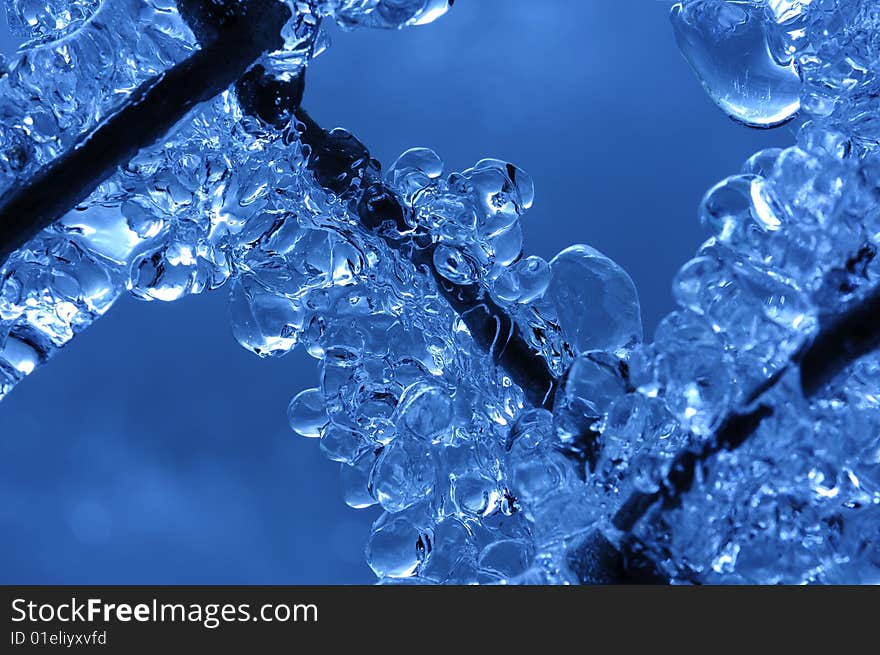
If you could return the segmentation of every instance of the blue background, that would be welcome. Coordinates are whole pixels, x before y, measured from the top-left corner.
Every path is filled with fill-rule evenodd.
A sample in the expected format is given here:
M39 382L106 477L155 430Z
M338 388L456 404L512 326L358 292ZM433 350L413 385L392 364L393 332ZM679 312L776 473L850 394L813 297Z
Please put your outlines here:
M285 409L290 396L316 383L316 363L301 351L279 360L260 360L240 348L230 335L224 290L172 304L141 303L127 298L0 405L0 583L366 583L374 581L361 553L375 511L348 510L339 497L337 466L321 457L317 443L295 436L285 425ZM532 173L538 200L525 221L527 251L548 258L574 242L588 243L614 258L631 273L640 291L647 335L672 305L669 281L703 238L694 212L703 193L757 149L792 141L789 131L755 132L732 124L711 104L677 51L666 16L671 3L652 0L459 0L451 13L433 25L402 32L334 33L334 46L311 67L305 105L321 124L349 127L386 163L409 146L430 146L458 171L485 156L504 158ZM16 45L3 33L6 53Z

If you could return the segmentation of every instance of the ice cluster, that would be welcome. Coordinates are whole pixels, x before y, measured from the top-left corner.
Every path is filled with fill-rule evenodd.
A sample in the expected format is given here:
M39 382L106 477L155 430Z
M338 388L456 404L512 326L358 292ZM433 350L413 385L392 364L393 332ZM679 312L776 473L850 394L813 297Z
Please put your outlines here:
M650 344L643 341L638 295L627 273L589 245L570 246L550 261L524 254L521 222L535 195L530 177L511 163L486 158L465 171L449 172L430 149L410 149L383 171L354 137L338 129L324 137L362 154L331 174L316 163L316 146L296 118L274 126L249 113L232 88L196 110L160 143L142 151L78 207L14 254L0 271L0 396L96 318L125 290L143 300L171 300L223 286L229 288L234 338L259 356L282 356L300 345L321 362L317 387L297 393L287 410L291 426L340 464L345 501L355 509L379 504L383 511L367 540L366 559L381 581L428 583L594 583L597 536L613 550L634 543L668 580L684 582L877 582L880 568L880 356L868 356L818 393L803 392L795 356L828 319L878 285L877 241L880 236L880 88L880 8L875 0L693 0L675 5L671 16L682 51L719 107L741 122L762 128L800 119L796 146L756 153L736 175L708 191L699 216L711 236L673 281L678 308L661 322ZM171 0L35 3L7 0L10 24L34 40L0 80L0 185L7 189L59 154L121 103L135 86L184 58L199 46ZM294 2L287 51L269 55L265 69L286 79L323 48L320 20L331 17L344 26L394 28L430 22L448 10L447 0L311 0ZM676 456L714 440L725 417L748 407L757 389L775 410L740 447L708 460L674 508L656 503L624 534L613 519L629 498L663 489ZM525 341L558 380L555 391L536 404L492 356L504 343L481 348L466 319L490 305L513 319Z
M54 40L76 29L94 14L100 3L98 0L6 0L7 21L13 34L26 40L29 46L40 42Z
M7 14L11 25L45 41L26 46L0 77L0 192L5 192L75 144L77 140L118 108L129 94L142 83L184 59L193 49L194 38L171 0L113 0L96 9L91 2L7 2ZM126 193L119 180L129 171L121 171L120 176L102 186L85 205L68 214L3 263L0 291L0 396L109 308L125 287L127 260L140 240L115 210ZM67 29L49 30L49 15L80 16L79 27L67 35ZM95 10L88 22L80 21L87 9Z
M776 0L745 2L695 0L676 6L672 17L677 33L689 35L685 52L711 95L725 111L731 112L729 93L737 93L735 117L756 126L779 122L781 106L799 107L797 143L788 149L757 152L736 175L707 192L699 217L712 236L675 277L674 292L680 309L660 323L653 343L634 350L629 361L629 381L636 391L610 407L599 439L623 447L624 455L601 449L596 481L608 488L631 484L650 490L661 483L670 462L669 449L711 438L725 414L748 405L752 394L769 380L779 380L763 398L775 411L739 449L719 455L701 470L677 508L648 512L634 532L672 579L724 583L880 582L880 405L880 357L870 355L833 383L806 398L793 356L832 316L864 296L880 279L876 255L880 233L880 162L877 94L880 70L880 5L874 0ZM738 38L750 43L757 31L766 35L767 66L747 56L720 71L718 62ZM770 66L792 66L801 82L796 90L788 73L765 73Z

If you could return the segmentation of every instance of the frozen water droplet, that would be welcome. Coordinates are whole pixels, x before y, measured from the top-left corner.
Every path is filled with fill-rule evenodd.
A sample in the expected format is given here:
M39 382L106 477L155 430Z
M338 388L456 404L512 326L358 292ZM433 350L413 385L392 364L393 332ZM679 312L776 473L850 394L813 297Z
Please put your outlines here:
M518 300L520 293L520 283L518 275L514 267L506 270L493 282L493 290L495 298L503 303L512 303Z
M440 275L452 282L458 284L472 284L476 279L475 267L459 249L446 245L440 245L435 250L433 257L434 266Z
M517 265L517 271L520 291L518 301L522 303L529 303L541 297L548 287L551 277L551 270L548 262L537 256L529 256Z
M344 500L347 505L355 509L362 509L376 504L377 502L371 493L371 477L375 456L373 452L364 452L352 465L342 464L340 478L341 488Z
M497 509L500 498L497 482L476 471L461 474L456 473L451 475L451 496L459 510L467 514L480 515L486 515Z
M433 179L439 177L443 171L443 163L437 153L430 149L426 148L411 148L400 155L389 169L388 176L391 177L404 171L409 170L419 171L429 178Z
M335 12L335 18L346 27L361 26L390 29L397 29L407 26L425 25L433 22L445 14L453 3L449 0L372 0L365 2L359 0L355 2L350 1L325 3L331 5L327 8Z
M366 548L366 555L368 563L378 577L406 578L415 575L428 557L432 549L430 535L422 531L406 516L385 514L374 524L372 533Z
M452 3L447 0L424 0L422 9L410 20L409 25L425 25L433 22L443 16L449 9Z
M461 189L467 192L475 209L479 213L478 229L481 236L485 238L497 237L519 221L520 216L532 205L534 197L534 185L527 173L510 163L495 159L483 159L471 168L450 177L450 184L454 186L461 185Z
M754 175L737 175L725 179L710 190L703 199L700 211L700 220L720 241L729 242L739 247L749 246L759 240L766 238L765 233L779 230L781 223L772 207L765 185L765 179Z
M488 241L494 256L494 268L489 272L494 278L502 274L505 268L511 265L522 255L523 245L523 236L521 224L518 220L508 229Z
M569 410L578 410L584 417L599 418L606 414L615 400L626 392L626 385L621 372L621 361L602 351L585 352L574 360L567 373L562 393L558 397L559 403L566 403Z
M767 148L757 152L747 160L742 169L743 174L760 176L766 178L771 176L774 170L775 165L783 151L781 148Z
M472 171L497 171L505 177L507 182L515 193L514 198L520 212L529 209L533 205L535 192L534 183L532 179L525 171L510 163L502 160L487 158L481 160L474 165Z
M132 294L143 300L159 300L168 302L177 300L197 289L198 262L191 246L187 244L172 243L154 250L146 252L135 258L131 266L130 280L128 286Z
M542 258L535 256L529 256L504 271L502 275L495 281L493 289L497 298L503 302L531 303L544 295L550 281L551 273L549 264Z
M414 148L403 152L385 173L385 178L390 185L395 188L406 203L411 205L419 193L428 186L443 173L444 165L439 156L432 150L425 148Z
M374 494L384 509L390 512L399 512L429 497L434 490L435 473L434 466L429 452L415 441L396 440L383 450L374 467L371 478Z
M770 31L776 24L768 19L762 4L736 0L698 0L674 5L671 16L677 41L680 49L698 76L711 99L732 118L752 127L766 128L778 126L792 119L800 109L801 79L793 58L782 58L771 45L773 36Z
M288 409L288 418L291 428L300 435L311 438L317 438L321 436L321 431L329 421L324 408L323 395L319 389L308 389L297 394L290 403Z
M703 199L700 211L700 219L703 225L707 228L722 241L727 241L738 234L738 228L751 220L751 185L755 177L744 175L725 179L710 190Z
M401 398L398 408L399 415L404 425L416 435L428 439L438 436L450 425L452 418L452 403L448 393L437 386L421 380L407 388Z
M707 436L711 434L717 418L727 406L732 391L731 384L732 373L722 350L722 343L706 320L691 312L672 312L660 323L655 334L655 345L659 353L658 362L659 376L664 382L667 408L696 435Z
M230 296L230 310L233 335L242 346L260 356L279 356L287 353L296 346L303 319L303 312L286 296L269 292L249 276L243 276L235 281Z
M596 250L586 245L575 245L561 252L550 263L552 275L545 297L552 302L558 314L558 320L564 336L578 354L594 349L615 352L633 345L642 340L642 326L639 301L635 285L627 273L613 261Z
M528 543L519 539L506 539L492 543L485 548L480 555L478 563L481 568L504 578L511 578L525 571L531 562L533 554Z
M368 448L363 438L353 431L331 425L322 432L320 446L322 451L330 460L352 465Z

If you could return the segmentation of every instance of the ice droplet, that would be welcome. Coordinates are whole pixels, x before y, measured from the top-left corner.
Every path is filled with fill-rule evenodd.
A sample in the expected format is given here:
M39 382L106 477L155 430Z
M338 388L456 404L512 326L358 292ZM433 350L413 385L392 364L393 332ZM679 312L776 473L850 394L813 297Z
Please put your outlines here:
M672 10L671 18L679 47L714 102L733 119L751 127L766 128L778 126L792 119L800 110L801 79L794 60L774 51L770 31L775 23L767 20L763 6L739 0L698 0L694 2L676 4Z
M632 346L643 338L639 299L632 279L619 265L598 251L586 245L575 245L561 252L550 263L552 273L546 296L553 304L558 314L559 324L566 339L573 347L576 353L598 350L613 352Z
M304 437L317 438L321 436L321 431L329 421L324 406L322 393L317 389L308 389L297 394L291 402L288 408L288 417L291 428L296 432Z

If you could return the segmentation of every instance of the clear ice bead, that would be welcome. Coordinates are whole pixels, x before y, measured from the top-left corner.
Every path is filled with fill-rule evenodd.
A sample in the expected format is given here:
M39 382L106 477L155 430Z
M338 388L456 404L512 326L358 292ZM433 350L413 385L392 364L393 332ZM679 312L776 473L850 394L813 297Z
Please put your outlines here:
M410 443L404 439L396 439L383 449L373 468L371 483L374 495L385 510L394 513L399 512L427 499L434 491L435 477L434 465L429 451L417 443Z
M432 536L428 530L421 529L405 514L384 514L374 525L366 549L366 557L368 563L378 577L407 578L417 574L430 556L432 549Z
M299 332L302 328L303 312L293 301L283 295L270 292L248 276L243 276L235 280L231 290L230 308L232 331L236 339L243 347L260 356L276 356L288 353L297 345Z
M343 27L352 28L361 26L375 28L396 29L404 27L429 24L444 15L452 5L452 0L324 0L318 4L322 12L332 14Z
M410 431L417 436L424 439L433 439L440 436L451 425L453 414L453 406L449 392L436 385L426 381L419 381L406 389L402 395L396 411L400 422Z
M319 389L309 389L301 392L294 397L288 407L288 420L292 429L302 436L312 438L320 437L322 431L329 421L324 406L323 395Z
M763 4L745 0L692 0L675 4L671 16L679 47L714 102L732 118L749 126L766 128L780 125L792 119L801 108L801 77L792 56L781 56L774 46L774 35L770 32L777 24L768 20Z
M493 287L496 297L503 302L527 304L535 301L542 297L548 288L551 277L550 265L543 259L537 256L529 256L509 267L494 282Z
M642 325L639 300L633 281L621 267L595 249L585 245L575 245L561 252L550 263L551 277L545 296L555 307L563 336L577 354L597 349L616 353L631 347L642 340Z
M441 244L434 249L433 260L435 268L442 277L456 284L464 285L471 284L477 280L478 276L476 267L472 260L457 247Z

